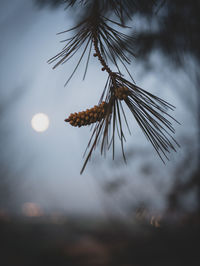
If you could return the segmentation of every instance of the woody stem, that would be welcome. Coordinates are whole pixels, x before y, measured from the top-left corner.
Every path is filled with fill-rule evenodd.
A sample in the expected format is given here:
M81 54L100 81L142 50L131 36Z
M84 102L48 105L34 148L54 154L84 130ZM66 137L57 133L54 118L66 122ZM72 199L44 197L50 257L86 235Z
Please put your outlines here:
M100 62L103 67L103 71L105 69L110 76L113 76L114 74L108 66L102 56L99 49L98 45L98 41L96 35L97 34L93 34L93 39L92 39L94 47L96 54L96 55L98 58Z

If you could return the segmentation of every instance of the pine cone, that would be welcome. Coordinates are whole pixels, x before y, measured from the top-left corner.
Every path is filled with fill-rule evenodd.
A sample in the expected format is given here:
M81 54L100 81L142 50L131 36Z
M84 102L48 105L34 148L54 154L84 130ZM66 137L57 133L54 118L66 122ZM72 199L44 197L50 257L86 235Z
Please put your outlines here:
M126 100L127 96L128 96L129 90L127 87L119 87L115 88L115 89L114 93L116 97L117 98L120 100Z
M96 106L96 105L92 108L85 111L82 111L78 113L72 113L65 121L70 123L73 126L77 126L79 127L89 125L98 121L100 121L104 118L106 114L106 110L107 104L106 102L102 102L99 106Z

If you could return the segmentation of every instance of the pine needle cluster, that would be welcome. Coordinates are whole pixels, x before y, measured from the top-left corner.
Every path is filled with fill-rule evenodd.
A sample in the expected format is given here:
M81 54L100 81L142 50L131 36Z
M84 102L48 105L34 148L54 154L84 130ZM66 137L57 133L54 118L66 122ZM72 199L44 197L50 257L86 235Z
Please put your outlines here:
M127 67L131 62L131 56L134 56L132 46L133 38L114 28L119 27L123 29L127 28L121 19L119 22L114 21L103 15L97 0L95 4L91 5L91 12L77 25L73 28L61 33L66 33L70 31L75 31L73 36L65 40L66 44L60 53L49 60L49 63L56 62L53 68L65 63L77 53L81 48L82 52L76 66L68 79L66 85L73 76L84 57L87 53L87 57L84 74L84 79L86 74L93 48L93 56L97 58L101 65L101 70L107 72L108 76L102 95L97 106L82 112L71 114L65 121L70 123L73 126L79 127L94 124L93 131L86 150L87 155L81 171L82 174L95 148L100 144L101 153L104 153L111 148L114 160L115 148L115 139L117 134L121 144L122 154L125 161L124 143L125 139L123 128L124 121L130 132L123 105L126 104L130 110L147 139L150 141L160 158L164 163L165 158L168 159L167 154L171 149L176 151L175 146L180 146L172 136L175 132L170 120L176 121L173 117L168 114L168 110L174 110L175 107L162 99L144 90L136 85ZM123 66L131 81L125 79L118 62ZM117 71L112 71L108 65L109 63L115 66ZM72 6L75 1L71 1Z

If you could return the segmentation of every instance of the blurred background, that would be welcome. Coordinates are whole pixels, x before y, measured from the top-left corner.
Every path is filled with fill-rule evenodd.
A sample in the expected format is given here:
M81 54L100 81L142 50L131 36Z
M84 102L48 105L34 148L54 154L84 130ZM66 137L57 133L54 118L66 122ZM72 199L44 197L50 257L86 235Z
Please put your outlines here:
M137 85L175 105L176 109L172 114L182 125L174 124L176 131L176 139L182 147L169 155L170 159L164 166L129 113L127 115L132 134L126 136L125 150L128 164L124 164L119 146L115 161L109 155L105 158L96 150L83 175L78 174L84 161L83 154L89 140L91 132L89 128L76 129L63 121L70 113L89 108L98 103L107 75L101 71L97 60L92 57L86 78L83 82L84 64L79 67L73 78L66 87L63 87L78 59L74 58L54 71L47 61L62 49L65 43L59 43L72 34L55 35L74 26L80 18L87 14L87 4L81 8L77 5L70 9L64 9L70 1L54 0L15 0L12 4L5 0L0 0L0 29L1 33L0 54L0 144L1 148L0 161L0 217L1 257L2 265L144 265L151 263L157 265L199 265L197 249L199 225L200 195L199 167L200 163L200 95L199 91L200 79L199 67L200 53L200 41L199 37L200 23L199 15L200 7L199 1L133 1L132 10L124 0L124 8L128 8L133 16L131 21L127 19L127 24L132 27L127 33L135 36L134 48L137 56L132 62L130 68ZM108 0L107 14L115 19L111 6L112 0Z

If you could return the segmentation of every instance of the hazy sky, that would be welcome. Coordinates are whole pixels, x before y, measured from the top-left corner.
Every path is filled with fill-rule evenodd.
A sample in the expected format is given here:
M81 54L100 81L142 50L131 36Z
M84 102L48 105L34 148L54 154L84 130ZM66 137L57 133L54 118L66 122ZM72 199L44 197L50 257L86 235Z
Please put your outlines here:
M19 182L22 186L29 188L28 192L31 200L37 202L45 207L57 207L68 211L89 212L102 212L104 201L99 185L109 176L119 176L123 172L128 176L126 181L131 182L131 186L125 189L117 200L121 200L126 193L125 202L131 200L136 202L141 199L157 202L158 206L164 206L165 194L172 183L171 172L178 159L176 154L171 154L172 160L162 171L163 166L150 145L137 127L135 121L131 122L133 131L132 137L128 136L126 148L131 148L137 152L140 147L147 151L145 156L138 153L138 157L134 154L133 159L129 161L128 166L121 164L119 168L103 158L94 163L96 156L89 164L82 176L78 175L83 163L82 156L91 134L89 128L74 128L64 122L65 118L72 112L83 110L97 104L106 80L106 74L101 72L97 60L93 57L85 82L81 81L84 70L81 66L66 88L64 84L76 63L76 59L52 71L52 66L47 64L47 60L59 52L63 45L60 41L67 36L55 34L69 28L74 24L69 14L62 9L52 10L48 9L38 10L31 1L21 0L15 0L11 5L9 1L1 0L0 19L1 42L0 47L0 74L1 98L6 99L18 90L19 94L17 98L6 110L2 118L2 123L8 131L4 144L5 153L8 154L8 161L14 171L25 168L23 175ZM189 112L184 107L178 88L182 86L182 82L189 84L188 80L183 73L172 73L163 65L163 61L158 61L158 56L154 55L151 60L157 60L163 70L158 73L149 72L142 76L142 67L135 62L132 67L135 79L138 85L161 96L178 107L174 115L183 123L191 123L192 127L177 127L177 138L181 143L181 135L189 136L194 129L194 120ZM30 124L32 116L39 112L47 113L50 120L50 127L45 133L34 132ZM140 172L141 158L147 162L157 173L147 180ZM128 115L129 119L133 120L132 116ZM179 158L184 151L179 152ZM171 77L165 82L166 77ZM189 101L193 101L192 95Z

